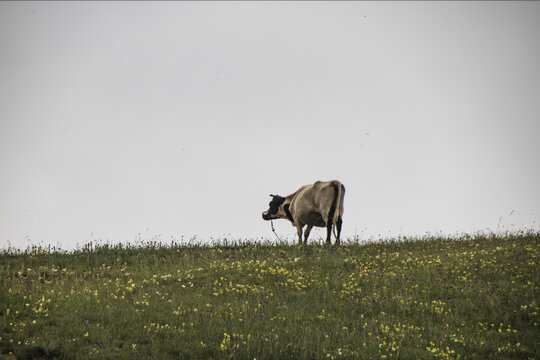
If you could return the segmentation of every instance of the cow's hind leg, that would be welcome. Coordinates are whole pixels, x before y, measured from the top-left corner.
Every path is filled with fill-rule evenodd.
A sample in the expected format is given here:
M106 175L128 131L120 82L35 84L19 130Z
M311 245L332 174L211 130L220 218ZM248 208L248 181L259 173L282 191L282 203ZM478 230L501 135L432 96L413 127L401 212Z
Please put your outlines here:
M327 222L326 220L327 226L327 238L326 240L327 244L331 244L331 236L333 224L333 220L335 211L335 201L329 212Z
M308 224L304 232L304 244L307 244L307 241L311 230L313 226L309 225Z
M331 237L332 227L333 225L330 218L327 223L327 236L326 240L327 244L331 245Z
M337 236L336 240L336 244L340 245L340 236L342 225L342 219L340 215L336 223Z

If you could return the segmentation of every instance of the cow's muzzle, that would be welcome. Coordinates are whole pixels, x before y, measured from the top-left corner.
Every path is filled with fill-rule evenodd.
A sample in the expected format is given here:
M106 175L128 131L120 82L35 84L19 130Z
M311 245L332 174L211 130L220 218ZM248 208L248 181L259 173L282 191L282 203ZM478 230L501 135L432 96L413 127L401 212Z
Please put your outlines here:
M262 215L263 220L271 220L272 218L272 216L267 212L263 212Z

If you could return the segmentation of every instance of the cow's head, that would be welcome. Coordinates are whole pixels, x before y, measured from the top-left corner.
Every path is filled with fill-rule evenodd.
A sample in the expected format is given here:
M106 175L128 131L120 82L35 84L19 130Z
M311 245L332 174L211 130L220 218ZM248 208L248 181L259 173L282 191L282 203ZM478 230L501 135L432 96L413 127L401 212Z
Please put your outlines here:
M282 218L288 219L289 217L287 213L288 211L289 204L287 203L285 198L278 195L270 195L272 199L269 204L269 209L262 213L262 218L265 220L281 219Z

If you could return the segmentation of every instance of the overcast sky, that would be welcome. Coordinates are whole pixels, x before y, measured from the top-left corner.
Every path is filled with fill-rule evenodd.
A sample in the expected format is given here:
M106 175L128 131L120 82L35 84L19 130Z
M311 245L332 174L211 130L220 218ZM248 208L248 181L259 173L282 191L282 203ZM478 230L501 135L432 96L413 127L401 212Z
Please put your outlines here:
M343 236L363 240L399 235L452 234L540 228L540 2L127 2L1 2L0 7L0 247L50 244L70 248L94 240L113 243L156 238L163 241L197 238L203 241L222 238L274 239L269 224L260 218L273 194L287 195L315 180L339 179L346 187ZM274 223L279 233L294 240L295 230L285 219ZM314 240L325 235L323 230L311 232Z

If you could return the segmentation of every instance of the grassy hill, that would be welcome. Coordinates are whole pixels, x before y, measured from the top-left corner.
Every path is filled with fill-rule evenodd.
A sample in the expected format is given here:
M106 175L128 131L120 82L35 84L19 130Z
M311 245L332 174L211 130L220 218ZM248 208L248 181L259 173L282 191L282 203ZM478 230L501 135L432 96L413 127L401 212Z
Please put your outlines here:
M0 359L58 358L63 359L128 359L139 358L162 359L292 359L536 359L540 357L540 234L522 234L503 237L487 236L465 237L461 239L436 239L404 240L365 244L351 243L340 246L241 243L206 246L159 246L151 243L144 247L108 246L89 247L72 253L46 252L38 248L21 253L6 251L0 255Z

